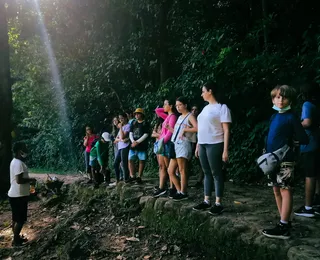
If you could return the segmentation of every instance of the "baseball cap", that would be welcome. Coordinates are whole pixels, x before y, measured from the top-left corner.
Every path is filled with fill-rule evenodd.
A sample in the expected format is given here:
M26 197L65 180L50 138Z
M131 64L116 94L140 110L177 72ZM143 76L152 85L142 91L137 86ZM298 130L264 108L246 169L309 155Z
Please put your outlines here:
M102 137L106 142L111 141L110 134L108 132L104 132L102 135Z

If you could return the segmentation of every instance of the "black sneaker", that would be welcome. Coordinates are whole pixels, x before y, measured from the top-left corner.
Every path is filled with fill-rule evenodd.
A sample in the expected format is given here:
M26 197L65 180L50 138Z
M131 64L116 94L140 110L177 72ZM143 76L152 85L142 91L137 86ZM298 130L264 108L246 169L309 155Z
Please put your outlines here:
M211 208L211 204L209 204L203 201L203 202L194 207L193 206L193 210L200 211L209 210Z
M299 210L294 211L294 214L297 216L307 217L311 218L315 216L315 213L313 209L308 210L304 208L306 207L304 206L303 206L298 209Z
M153 197L156 198L166 194L167 190L166 192L166 189L159 189L153 193Z
M275 228L269 229L264 229L262 232L262 234L268 237L272 238L285 239L289 239L290 237L290 230L289 226L280 222L281 223L277 224Z
M175 188L171 188L169 189L169 193L168 197L172 199L177 193L177 190Z
M211 208L209 212L209 214L213 215L217 215L221 214L224 210L224 208L220 205L218 205L214 204Z
M137 177L135 181L136 181L137 184L142 184L142 180L141 177Z
M125 183L131 183L135 181L137 179L134 177L129 177L126 181L125 179Z
M176 201L181 201L189 199L188 198L188 194L176 193L177 194L173 196L173 200Z
M20 238L17 240L13 240L12 243L12 247L22 247L26 245L24 241L22 241L24 240Z

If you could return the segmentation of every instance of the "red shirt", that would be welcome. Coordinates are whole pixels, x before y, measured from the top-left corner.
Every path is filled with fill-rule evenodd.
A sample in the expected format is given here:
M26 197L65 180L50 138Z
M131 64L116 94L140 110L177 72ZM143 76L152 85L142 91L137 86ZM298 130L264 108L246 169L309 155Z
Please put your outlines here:
M92 135L89 137L88 138L86 149L85 151L88 152L90 152L92 147L92 143L97 137L98 139L98 136L93 134L94 135ZM86 139L86 137L83 138Z

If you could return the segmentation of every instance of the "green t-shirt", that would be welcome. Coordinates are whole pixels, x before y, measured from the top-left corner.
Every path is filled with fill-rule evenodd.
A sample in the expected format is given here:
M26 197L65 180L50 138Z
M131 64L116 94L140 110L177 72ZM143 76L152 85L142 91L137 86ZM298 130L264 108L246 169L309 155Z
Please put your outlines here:
M101 141L97 141L94 147L93 146L90 152L90 160L94 160L97 159L98 161L100 166L104 166L108 164L108 157L109 153L108 149L109 143L107 142L105 143Z

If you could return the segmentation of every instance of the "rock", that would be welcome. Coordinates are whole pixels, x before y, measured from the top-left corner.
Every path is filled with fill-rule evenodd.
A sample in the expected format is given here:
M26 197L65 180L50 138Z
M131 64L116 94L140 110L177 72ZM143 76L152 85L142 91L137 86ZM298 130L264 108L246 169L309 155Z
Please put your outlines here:
M319 260L320 258L320 250L317 248L311 246L305 245L299 245L301 246L297 246L291 247L288 251L287 256L289 260Z
M154 206L154 210L158 211L162 211L164 207L165 203L169 200L166 198L159 198L155 201Z

